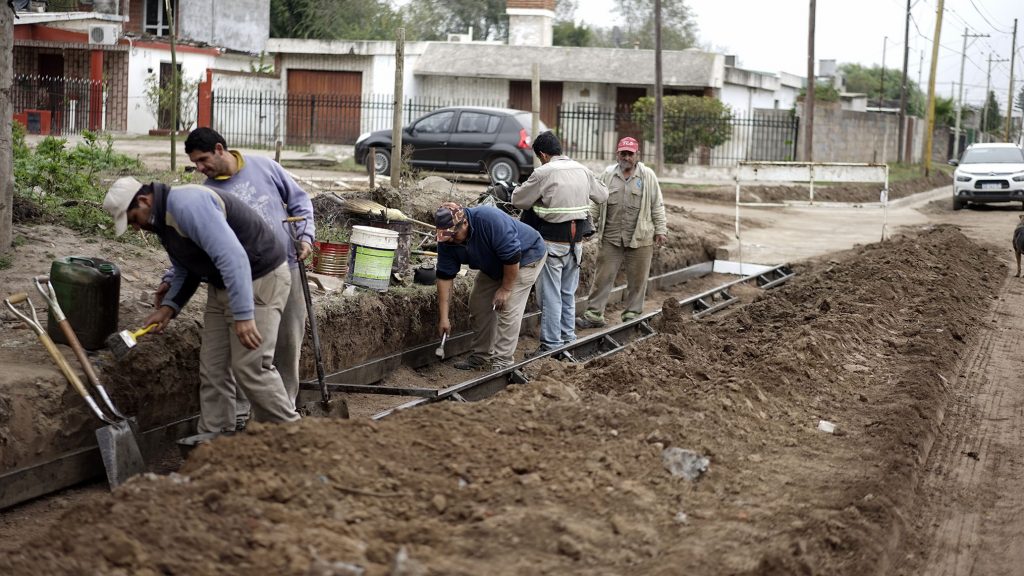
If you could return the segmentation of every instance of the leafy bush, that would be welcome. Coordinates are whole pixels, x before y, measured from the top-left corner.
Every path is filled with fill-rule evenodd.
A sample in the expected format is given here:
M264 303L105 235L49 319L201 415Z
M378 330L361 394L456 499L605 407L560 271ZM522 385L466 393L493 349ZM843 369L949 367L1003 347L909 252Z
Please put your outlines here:
M722 144L729 140L732 134L732 110L718 99L689 96L665 96L663 100L664 117L663 126L663 141L665 161L672 163L686 163L693 151L698 147L706 147L711 148ZM654 141L654 121L655 101L654 97L645 97L638 100L632 107L633 120L642 128L644 140Z
M112 138L108 135L102 143L98 134L86 131L83 135L84 142L69 150L65 139L46 137L37 146L34 152L24 145L24 134L20 138L23 150L19 151L18 137L15 136L14 170L16 195L38 205L56 220L76 230L93 232L108 229L110 218L102 209L102 201L106 191L100 186L99 173L118 175L129 172L139 172L143 168L140 161L114 151Z

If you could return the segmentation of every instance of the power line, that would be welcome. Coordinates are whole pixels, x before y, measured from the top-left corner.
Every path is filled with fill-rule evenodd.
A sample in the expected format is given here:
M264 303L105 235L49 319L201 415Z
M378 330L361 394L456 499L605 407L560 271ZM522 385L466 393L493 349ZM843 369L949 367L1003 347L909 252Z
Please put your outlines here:
M1011 31L1005 30L999 28L990 21L975 2L975 0L970 0L971 4L986 23L994 30L1001 33L1006 34L1011 34Z

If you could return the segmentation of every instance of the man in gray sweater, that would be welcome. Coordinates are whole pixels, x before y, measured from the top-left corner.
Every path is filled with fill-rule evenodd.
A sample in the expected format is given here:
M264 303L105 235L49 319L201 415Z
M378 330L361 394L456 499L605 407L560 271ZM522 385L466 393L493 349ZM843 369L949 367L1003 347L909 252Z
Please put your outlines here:
M117 180L108 191L102 206L114 217L116 235L123 234L129 226L156 234L173 264L173 274L159 307L144 320L144 325L157 324L156 332L162 331L194 294L200 282L208 282L208 292L200 352L200 433L235 430L233 391L228 395L229 369L252 403L256 420L283 423L300 419L281 379L272 362L281 316L292 284L285 253L270 227L248 205L233 196L194 184L171 188L158 182L143 185L130 176Z
M293 284L283 312L273 361L280 373L286 389L294 402L299 390L299 365L306 324L306 310L298 268L299 263L290 226L281 222L287 217L303 217L305 221L298 225L299 245L299 258L303 260L308 256L315 238L314 214L310 198L279 164L270 159L254 155L243 156L238 150L229 150L224 137L214 130L206 127L193 130L185 140L184 149L198 171L207 177L204 185L216 190L229 193L245 202L270 226L287 256ZM248 413L248 403L242 393L236 396L236 411L243 419ZM166 288L166 284L162 284L158 293Z

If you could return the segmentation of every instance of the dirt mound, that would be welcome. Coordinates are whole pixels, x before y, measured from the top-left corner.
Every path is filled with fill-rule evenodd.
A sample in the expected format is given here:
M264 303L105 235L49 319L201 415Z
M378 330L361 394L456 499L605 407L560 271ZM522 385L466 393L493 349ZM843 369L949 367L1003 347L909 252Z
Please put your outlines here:
M224 573L327 574L554 574L639 573L859 574L882 571L899 545L900 511L911 503L914 481L949 392L942 374L950 374L1006 273L1001 262L950 226L858 249L804 269L792 282L725 316L695 322L667 301L658 336L584 368L548 361L533 371L534 381L479 404L448 403L405 412L378 423L305 420L289 426L253 426L247 434L219 440L194 452L178 476L137 478L101 501L74 508L47 535L0 559L1 573L219 574ZM669 448L689 449L710 458L710 467L696 483L671 475L663 463L679 453ZM837 435L816 431L819 418L836 423Z

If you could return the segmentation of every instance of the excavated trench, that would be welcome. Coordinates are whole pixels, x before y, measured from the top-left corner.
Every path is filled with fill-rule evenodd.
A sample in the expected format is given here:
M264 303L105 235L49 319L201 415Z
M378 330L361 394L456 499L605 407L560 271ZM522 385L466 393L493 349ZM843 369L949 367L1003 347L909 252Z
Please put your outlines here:
M141 338L138 347L121 363L105 351L95 355L95 362L117 406L137 418L140 431L153 431L142 440L151 467L165 471L178 465L172 439L189 433L192 417L198 413L198 354L201 311L205 295L201 291L165 334ZM35 370L25 376L30 385L13 376L0 383L0 476L94 446L96 422L31 335L21 331L15 341L0 348L0 355L35 364ZM325 366L331 372L436 339L436 289L409 283L383 293L360 291L353 297L325 293L315 296ZM710 259L722 236L716 232L691 231L687 212L679 212L670 220L673 242L658 254L652 266L652 275ZM452 309L454 329L457 333L470 329L466 301L472 283L469 277L457 280ZM123 291L119 322L124 326L139 325L150 309L140 304L147 296ZM311 343L307 337L302 358L302 378L316 378ZM588 290L596 251L588 244L580 293ZM0 494L0 507L18 502L15 494ZM377 401L366 412L371 414L386 407ZM85 466L89 456L82 454L74 465ZM430 216L409 209L410 215L422 219ZM137 276L152 275L153 270L135 270ZM437 203L419 198L425 207ZM72 366L78 366L68 352ZM29 475L24 481L35 483Z
M533 381L477 404L439 403L377 421L308 420L288 426L253 426L250 432L197 448L178 475L138 477L111 495L74 506L44 533L4 544L0 573L277 574L579 574L612 573L859 574L884 572L900 549L904 511L914 505L916 481L945 408L955 391L955 369L985 318L1007 271L994 252L970 242L954 227L938 226L800 266L796 278L740 307L697 321L669 300L655 326L658 334L619 354L580 367L551 360L542 362ZM674 449L688 449L710 459L710 467L694 482L672 474L667 462ZM834 423L835 435L817 430L819 419Z

